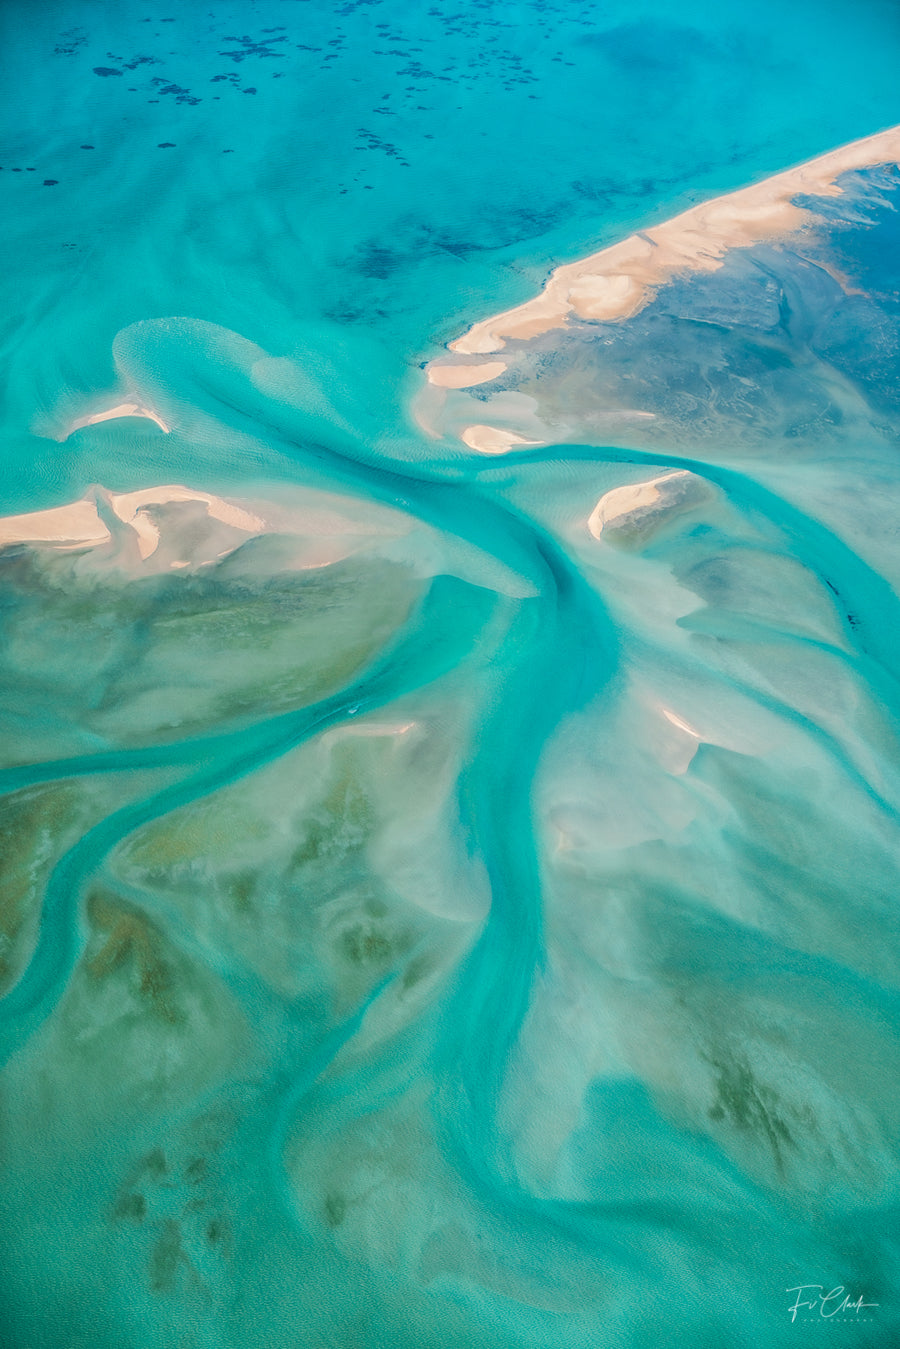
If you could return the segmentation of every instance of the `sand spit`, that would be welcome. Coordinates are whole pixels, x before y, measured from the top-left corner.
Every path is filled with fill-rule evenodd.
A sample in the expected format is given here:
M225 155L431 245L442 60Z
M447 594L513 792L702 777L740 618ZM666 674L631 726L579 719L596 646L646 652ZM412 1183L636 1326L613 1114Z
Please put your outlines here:
M600 538L604 528L621 521L638 512L645 512L666 504L674 504L682 488L686 487L694 475L684 469L640 483L631 484L613 489L602 496L589 517L588 527L594 538Z
M181 485L167 484L119 494L95 485L79 502L0 519L0 547L13 544L45 545L59 551L92 549L105 544L126 545L113 549L116 566L124 562L154 571L206 567L231 554L250 538L268 535L281 537L278 566L287 571L313 570L331 566L370 546L392 546L409 532L409 522L389 510L363 519L354 516L355 501L328 494L300 495L299 499L236 501ZM203 507L207 519L206 528L197 530L196 512L188 519L164 508L181 504ZM97 556L99 565L104 566L114 559L108 552Z
M663 716L673 725L695 739L700 740L700 734L684 720L668 709L662 708Z
M78 419L72 423L61 439L65 440L77 430L89 425L122 417L142 417L154 421L166 434L170 433L170 428L157 413L141 404L132 402L125 402L117 405L110 409L85 416Z
M570 314L586 320L607 321L632 317L650 301L656 288L681 272L693 270L710 271L719 268L727 251L791 234L817 219L814 211L794 204L796 196L831 197L842 194L835 180L846 172L900 161L900 127L893 127L839 148L745 188L704 202L665 222L574 263L558 267L551 274L541 294L519 306L479 322L449 346L451 350L468 355L492 353L503 348L507 339L525 340L565 324Z
M172 502L200 502L206 505L209 516L248 534L257 534L267 531L266 522L220 497L176 485L167 485L124 494L98 493L120 521L134 530L141 559L145 560L155 552L160 542L160 530L144 512L149 507L165 505ZM55 508L0 518L0 546L16 543L50 543L73 547L94 546L108 542L113 535L101 517L96 496L92 495L73 503Z
M84 499L64 506L0 518L0 546L18 543L56 543L70 546L97 545L107 542L111 536L110 531L100 518L96 502L91 499Z
M439 387L461 389L473 387L495 379L505 372L508 364L504 361L494 361L477 365L467 364L449 364L431 363L426 370L428 382Z
M661 704L658 708L665 720L678 734L665 733L657 739L656 748L660 762L667 772L676 776L683 776L690 767L703 740L701 734L684 719Z
M110 495L110 503L115 513L122 522L131 526L138 535L138 545L141 557L145 559L154 553L160 542L160 530L144 512L146 508L176 502L198 501L206 504L209 516L250 534L257 534L267 531L266 521L215 495L194 491L182 486L172 485L140 490L126 494Z
M463 442L470 448L487 455L497 455L507 453L512 449L522 447L534 447L542 442L527 439L507 429L483 425L473 425L465 428L461 435Z

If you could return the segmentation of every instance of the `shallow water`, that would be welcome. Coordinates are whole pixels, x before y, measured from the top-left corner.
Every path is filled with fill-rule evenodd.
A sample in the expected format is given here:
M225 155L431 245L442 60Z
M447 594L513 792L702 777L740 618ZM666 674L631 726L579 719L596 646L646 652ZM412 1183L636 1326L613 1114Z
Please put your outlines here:
M549 269L713 196L900 121L895 90L900 30L894 6L729 3L463 6L262 1L152 13L131 4L6 4L3 42L11 71L0 184L13 218L4 287L4 515L88 500L102 543L13 544L0 551L2 742L0 749L3 1342L18 1349L123 1346L570 1346L651 1349L676 1337L689 1348L895 1344L898 1330L898 752L897 169L846 174L802 237L731 252L717 272L678 278L627 322L578 324L508 348L499 381L434 397L421 368L471 323L537 292ZM471 421L512 426L543 445L492 460L467 451L457 435ZM130 518L118 495L169 483L206 495L157 497ZM789 1309L807 1283L872 1305ZM153 412L168 429L137 416L71 426L126 401ZM636 511L608 493L655 480Z

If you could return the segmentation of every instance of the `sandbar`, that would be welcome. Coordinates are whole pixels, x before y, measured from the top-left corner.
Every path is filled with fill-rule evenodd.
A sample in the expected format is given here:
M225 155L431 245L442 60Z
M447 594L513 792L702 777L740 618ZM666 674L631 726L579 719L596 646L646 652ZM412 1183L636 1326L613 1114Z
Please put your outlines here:
M113 510L120 520L132 527L138 535L138 548L142 558L150 557L159 545L160 534L156 525L143 513L146 507L177 502L199 501L205 503L209 516L253 535L264 532L268 528L262 519L215 495L194 491L178 484L153 488L143 489L128 494L112 494L109 499Z
M110 540L110 531L100 518L96 503L93 499L85 499L54 508L0 518L0 546L20 542L39 543L85 544L96 545Z
M478 424L465 428L461 435L463 442L470 448L482 454L495 455L503 454L521 446L532 447L543 443L527 439L507 429Z
M269 529L265 521L232 503L212 494L195 491L179 485L167 485L121 494L103 494L114 514L137 533L139 554L144 560L154 553L160 542L160 531L144 512L147 507L175 502L199 501L205 504L210 516L249 534L259 534ZM104 544L112 538L111 531L101 518L95 496L90 496L64 506L0 518L0 546L13 543L53 543L74 546Z
M786 236L817 220L814 210L794 204L795 197L832 197L842 194L836 180L846 172L900 161L900 126L896 126L841 147L747 187L699 204L663 223L552 272L540 294L528 302L481 321L449 345L452 351L470 355L491 353L503 349L508 339L525 340L564 325L571 314L585 320L610 321L632 317L651 300L657 287L679 273L690 270L711 271L720 267L727 251Z
M662 708L663 715L670 723L697 740L701 739L700 734L685 721L674 713L665 708Z
M426 370L427 380L438 387L459 389L473 387L490 381L500 376L507 368L506 361L494 361L477 365L465 364L447 364L431 363Z
M300 506L283 500L241 503L175 483L120 493L94 486L85 497L68 505L0 518L0 546L22 543L51 545L61 551L108 544L117 532L117 522L121 522L123 538L131 538L143 563L154 556L163 542L178 548L177 521L174 532L152 518L152 508L175 503L202 503L209 517L247 536L275 534L294 538L294 546L282 554L281 565L285 570L312 570L328 567L353 555L371 541L399 539L408 531L409 525L393 512L374 520L355 520L340 508L356 503L326 493ZM231 553L244 539L233 542L218 530L202 546L215 550L202 558L191 544L191 559L176 556L163 564L178 571L191 566L208 566Z
M129 402L119 404L110 409L82 417L73 422L62 439L66 439L77 430L85 426L121 417L142 417L154 421L166 434L170 434L170 428L156 412L139 403Z
M592 535L599 540L604 527L639 510L654 506L663 496L659 485L693 477L687 470L678 470L641 483L630 484L613 489L602 496L589 517L588 527Z

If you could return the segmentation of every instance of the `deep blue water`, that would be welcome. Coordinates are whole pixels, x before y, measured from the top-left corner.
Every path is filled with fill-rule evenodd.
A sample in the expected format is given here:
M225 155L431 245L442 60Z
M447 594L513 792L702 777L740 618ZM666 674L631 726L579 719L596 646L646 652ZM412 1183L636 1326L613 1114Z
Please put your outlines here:
M579 324L511 349L503 381L446 399L447 431L528 398L551 444L494 461L425 435L414 416L425 364L472 322L535 294L550 268L799 161L899 122L900 17L893 4L389 4L276 0L153 11L123 3L9 4L2 9L6 135L0 177L10 227L3 271L3 515L90 500L109 537L97 547L12 544L0 551L0 937L3 1189L0 1341L14 1349L460 1345L708 1349L894 1345L900 1327L897 805L899 790L897 169L848 174L802 238L732 252L717 272L678 278L626 323ZM140 521L160 538L148 555L110 496L165 484L221 495L268 522L244 532L198 500L151 504ZM682 471L685 496L591 534L587 519L606 492ZM73 421L129 400L156 411L170 430L132 416L70 430Z

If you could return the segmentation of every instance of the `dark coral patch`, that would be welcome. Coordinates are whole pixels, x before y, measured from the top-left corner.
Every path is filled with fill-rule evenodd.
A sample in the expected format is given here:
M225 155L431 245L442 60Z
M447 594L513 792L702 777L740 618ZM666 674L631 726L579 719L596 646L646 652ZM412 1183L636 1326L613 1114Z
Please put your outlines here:
M116 76L121 77L123 73L121 70L115 68L99 67L93 68L93 73L101 77L111 77Z

